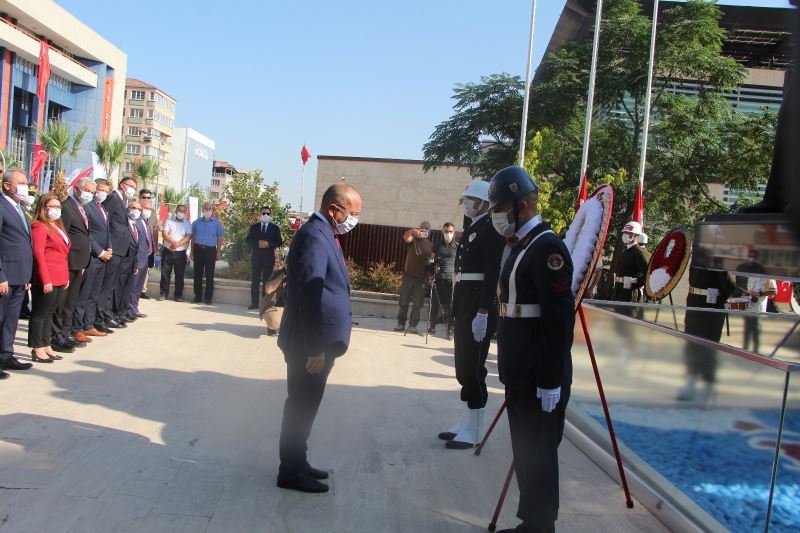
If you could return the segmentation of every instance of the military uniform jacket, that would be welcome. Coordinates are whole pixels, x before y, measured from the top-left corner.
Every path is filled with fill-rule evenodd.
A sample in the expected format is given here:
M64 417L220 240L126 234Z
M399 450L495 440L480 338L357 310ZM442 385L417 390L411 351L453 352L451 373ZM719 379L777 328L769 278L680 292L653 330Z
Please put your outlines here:
M526 318L500 318L498 326L498 361L500 380L507 385L521 385L551 389L570 384L572 380L571 351L575 318L575 302L571 287L573 267L568 250L559 237L550 231L549 223L543 222L536 226L522 239L514 245L501 273L499 284L501 302L508 303L510 278L520 253L526 254L520 259L515 271L516 293L516 304L539 304L542 316Z
M500 268L500 262L505 241L494 228L488 215L484 215L474 222L464 231L457 250L455 262L456 284L454 292L454 318L459 319L473 319L479 307L496 311L496 291ZM485 278L481 281L457 281L459 274L483 274ZM477 293L470 297L457 297L464 296L467 291ZM461 301L470 305L458 305Z
M622 251L620 255L615 274L615 276L620 278L627 277L635 278L628 289L624 288L624 283L615 279L614 288L614 300L630 302L638 301L639 289L644 286L649 259L647 251L636 244Z
M736 289L735 285L729 274L725 271L710 270L702 268L689 267L689 281L690 287L707 291L710 287L719 291L715 303L709 303L706 295L688 293L687 298L687 307L694 307L724 309L726 300L733 294ZM722 313L712 313L689 309L684 315L684 332L718 342L721 338L724 321L726 315Z

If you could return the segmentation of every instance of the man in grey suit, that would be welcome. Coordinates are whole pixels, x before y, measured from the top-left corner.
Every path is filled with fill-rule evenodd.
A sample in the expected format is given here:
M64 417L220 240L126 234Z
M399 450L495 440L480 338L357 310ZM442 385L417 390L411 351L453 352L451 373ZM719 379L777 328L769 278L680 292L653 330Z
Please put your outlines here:
M147 218L140 215L135 221L137 229L137 251L132 274L130 280L130 302L128 308L128 315L133 320L140 318L144 318L148 315L140 312L139 307L140 298L142 294L149 265L149 260L154 248L152 229ZM150 200L141 200L141 211L152 209L152 204ZM138 205L136 202L131 202L131 206ZM131 211L132 207L128 210Z
M4 369L21 370L29 369L32 365L18 361L14 356L14 343L24 293L30 286L33 264L33 258L29 224L20 203L21 196L28 196L27 177L21 170L11 169L2 174L2 194L0 200L0 379L9 378Z

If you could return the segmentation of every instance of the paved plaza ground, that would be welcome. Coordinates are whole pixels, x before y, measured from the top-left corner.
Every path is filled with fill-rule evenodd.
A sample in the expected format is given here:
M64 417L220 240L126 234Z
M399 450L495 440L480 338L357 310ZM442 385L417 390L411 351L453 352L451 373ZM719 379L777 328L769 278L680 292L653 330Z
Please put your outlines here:
M510 443L505 419L480 458L467 451L447 451L435 436L460 415L451 344L443 339L391 333L392 320L357 317L350 351L336 362L309 445L311 464L332 472L329 495L309 495L276 489L277 446L285 389L285 365L274 341L254 314L234 305L197 305L143 300L143 311L151 315L50 365L39 364L0 383L0 531L19 533L80 532L432 532L485 531L510 461ZM620 487L566 439L561 447L561 512L558 531L628 532L663 531L663 526L640 505L626 510ZM492 348L489 365L491 390L487 418L491 417L502 402ZM514 482L498 527L516 525L517 488ZM24 355L27 323L21 322L16 352Z

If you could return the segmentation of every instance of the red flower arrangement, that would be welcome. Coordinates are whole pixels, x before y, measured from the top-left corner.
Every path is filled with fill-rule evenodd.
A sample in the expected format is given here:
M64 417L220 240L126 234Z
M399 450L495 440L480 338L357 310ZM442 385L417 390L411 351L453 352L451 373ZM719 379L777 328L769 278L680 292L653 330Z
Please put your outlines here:
M674 288L680 280L688 263L691 247L691 237L685 228L676 228L667 233L659 243L651 257L646 275L645 290L649 298L660 299L668 295Z

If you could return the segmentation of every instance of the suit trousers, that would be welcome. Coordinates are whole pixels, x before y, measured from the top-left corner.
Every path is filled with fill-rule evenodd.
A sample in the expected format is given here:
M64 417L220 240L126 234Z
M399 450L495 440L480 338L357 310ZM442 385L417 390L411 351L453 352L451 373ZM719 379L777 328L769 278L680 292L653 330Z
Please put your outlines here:
M72 333L73 314L75 306L79 297L83 274L82 270L69 270L69 285L65 290L65 294L60 304L56 309L53 316L53 335L57 337L69 337Z
M407 319L409 303L413 305L410 316L410 326L415 327L418 323L420 319L420 313L424 300L425 292L425 277L416 277L404 272L402 279L402 283L400 293L399 308L397 320L399 325L405 325Z
M130 288L129 281L131 277L135 260L135 254L131 253L127 256L121 257L119 274L117 283L114 289L114 316L119 317L127 314L128 306L130 302Z
M472 322L479 308L480 284L468 282L467 285L458 284L454 293L451 312L454 316L454 348L456 377L461 387L461 400L467 402L469 409L477 409L485 407L488 398L486 384L487 369L485 365L491 340L496 331L498 317L496 307L489 309L486 334L482 342L475 342L472 330Z
M82 280L78 300L73 311L72 330L73 334L79 331L85 331L94 328L97 315L98 302L102 291L106 263L96 257L92 257L84 273Z
M211 303L213 298L214 275L217 252L216 246L209 246L194 244L193 247L194 269L194 300L197 301L203 300L207 303ZM203 295L203 279L205 277L205 292Z
M122 261L122 257L117 255L113 255L105 264L105 269L102 287L97 306L97 316L96 323L107 322L114 319L113 304L114 306L114 290L116 287Z
M13 344L15 339L20 312L25 292L24 285L9 285L9 291L4 295L0 295L0 354L14 354Z
M562 439L566 408L570 394L570 385L561 386L561 398L555 409L548 414L541 409L541 400L536 397L536 383L507 386L505 395L508 414L516 476L520 494L517 516L528 526L551 527L557 518L559 505L559 492L558 447Z
M33 348L39 348L51 345L51 338L54 334L53 325L54 315L58 308L62 306L66 297L66 290L64 286L54 286L50 293L44 294L42 285L33 285L31 289L32 297L32 308L31 317L29 320L28 341L28 345Z
M307 358L301 357L287 356L287 388L288 392L284 407L279 447L280 460L279 477L290 477L302 471L307 463L307 442L319 407L322 400L327 380L334 363L334 357L326 356L325 366L321 372L313 375L308 373L305 368Z
M173 251L166 248L162 248L161 253L162 260L160 286L160 293L164 298L168 297L172 273L174 267L175 277L174 297L178 298L182 298L185 270L187 259L187 253L185 250L181 251Z
M147 268L141 268L139 271L131 276L131 282L130 303L128 309L131 314L139 313L139 302L143 291L148 270Z
M274 254L270 257L251 257L251 301L252 305L258 305L260 297L263 293L263 288L269 279L272 273L275 262Z

